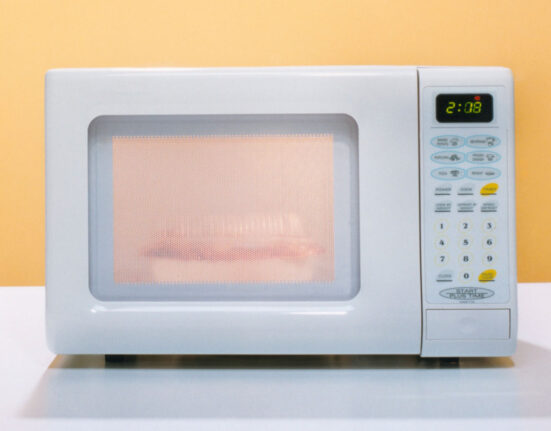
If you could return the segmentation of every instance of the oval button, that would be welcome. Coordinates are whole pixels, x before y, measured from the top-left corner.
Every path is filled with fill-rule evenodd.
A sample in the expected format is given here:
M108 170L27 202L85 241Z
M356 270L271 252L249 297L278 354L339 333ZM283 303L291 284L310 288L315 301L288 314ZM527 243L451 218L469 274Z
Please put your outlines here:
M497 146L500 142L499 138L491 135L475 135L467 138L467 145L474 148L492 148Z
M481 195L485 196L490 195L494 195L496 194L499 187L497 183L488 183L481 188L480 193Z
M432 177L442 180L455 180L462 179L465 175L465 171L460 168L453 168L440 168L434 169L431 173Z
M492 281L496 278L497 272L495 269L489 269L480 273L478 280L480 282L488 282Z
M432 139L431 142L432 145L438 148L445 149L453 149L458 148L464 145L464 138L460 136L454 135L441 135L443 136L438 136Z
M498 153L490 151L474 151L467 154L467 161L471 163L478 164L489 164L497 162L502 158Z
M451 151L442 151L436 153L431 156L431 158L434 162L444 164L455 164L463 162L465 157L463 153L459 152Z
M486 299L494 295L494 291L488 289L477 287L455 287L453 288L443 289L438 293L443 297L452 300L470 300L468 301Z
M483 167L478 168L472 168L468 169L467 174L468 177L475 180L485 180L498 178L500 176L500 172L497 168Z

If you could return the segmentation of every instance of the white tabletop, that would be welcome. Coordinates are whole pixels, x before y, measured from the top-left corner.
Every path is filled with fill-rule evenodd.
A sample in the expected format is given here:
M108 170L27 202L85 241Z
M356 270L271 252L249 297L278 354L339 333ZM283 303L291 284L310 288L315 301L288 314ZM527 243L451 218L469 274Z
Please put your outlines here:
M91 429L151 429L161 424L163 429L253 429L257 430L286 429L316 430L333 428L370 429L475 430L541 429L551 430L551 314L548 307L551 302L551 284L519 285L520 322L518 352L511 358L477 359L461 359L458 367L446 367L437 360L420 359L416 357L334 357L191 357L173 356L161 357L141 356L132 362L107 367L102 356L55 356L46 349L44 333L43 287L0 287L0 339L3 344L0 357L0 429Z

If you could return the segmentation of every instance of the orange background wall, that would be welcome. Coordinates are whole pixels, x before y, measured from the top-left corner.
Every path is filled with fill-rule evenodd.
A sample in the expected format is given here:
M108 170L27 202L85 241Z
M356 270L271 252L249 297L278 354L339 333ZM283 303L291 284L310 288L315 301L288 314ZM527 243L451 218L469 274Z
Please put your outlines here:
M43 82L46 69L64 67L162 66L249 66L349 64L430 65L501 65L512 68L516 80L518 267L519 281L551 281L551 1L543 0L438 0L282 1L84 0L48 1L0 0L0 285L31 285L44 283L44 203Z

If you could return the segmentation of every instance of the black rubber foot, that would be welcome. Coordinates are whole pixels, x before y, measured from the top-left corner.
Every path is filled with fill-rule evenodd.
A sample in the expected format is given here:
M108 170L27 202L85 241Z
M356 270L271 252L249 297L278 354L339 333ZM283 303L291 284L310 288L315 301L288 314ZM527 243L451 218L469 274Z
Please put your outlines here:
M443 367L458 367L459 365L459 358L457 357L442 357L444 358L440 358L440 365Z
M121 363L125 361L128 355L105 354L105 362L108 363Z

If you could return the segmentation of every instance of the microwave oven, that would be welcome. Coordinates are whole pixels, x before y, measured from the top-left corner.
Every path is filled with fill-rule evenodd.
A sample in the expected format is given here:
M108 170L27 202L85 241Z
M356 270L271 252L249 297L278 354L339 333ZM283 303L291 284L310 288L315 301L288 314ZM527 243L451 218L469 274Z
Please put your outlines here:
M502 356L514 353L517 327L515 227L513 78L509 69L497 67L342 66L312 67L196 69L66 69L48 71L45 82L46 194L46 321L48 345L54 353L73 354L410 354L428 357Z

